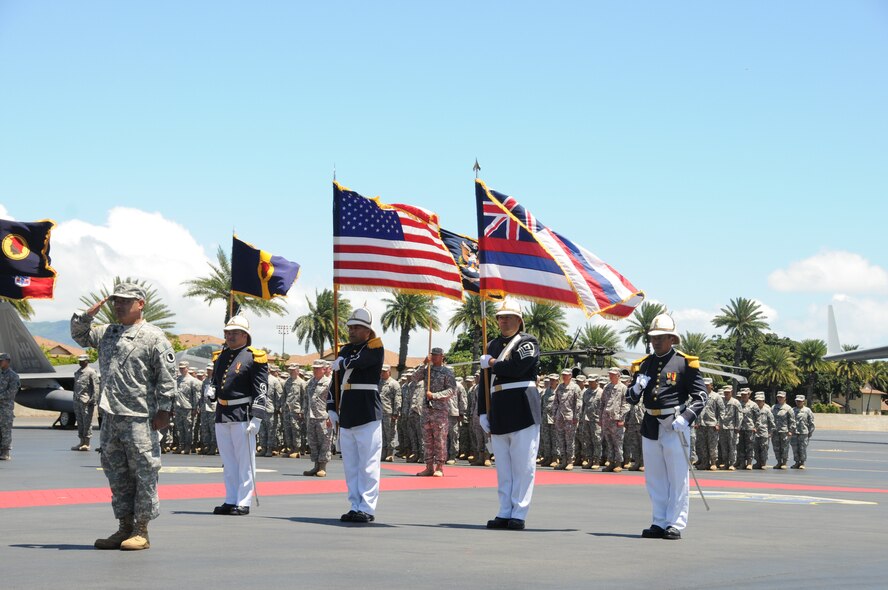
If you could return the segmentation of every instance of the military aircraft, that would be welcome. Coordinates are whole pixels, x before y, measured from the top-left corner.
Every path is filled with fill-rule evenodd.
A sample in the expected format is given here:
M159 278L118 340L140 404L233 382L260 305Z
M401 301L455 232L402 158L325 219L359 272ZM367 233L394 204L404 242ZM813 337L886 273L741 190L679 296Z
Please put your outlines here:
M888 358L888 346L884 346L858 350L843 351L839 341L834 311L832 305L828 305L828 325L827 354L822 359L826 361L859 360L861 361Z
M79 368L77 364L53 366L39 347L16 311L9 302L0 301L0 351L10 353L11 361L9 366L19 374L21 382L21 388L15 400L19 404L34 409L51 411L60 413L56 424L64 428L71 428L76 424L76 418L73 400L74 372ZM204 369L211 361L213 351L220 349L219 345L206 343L176 353L176 362L185 361L197 369ZM92 363L92 368L99 372L98 363Z

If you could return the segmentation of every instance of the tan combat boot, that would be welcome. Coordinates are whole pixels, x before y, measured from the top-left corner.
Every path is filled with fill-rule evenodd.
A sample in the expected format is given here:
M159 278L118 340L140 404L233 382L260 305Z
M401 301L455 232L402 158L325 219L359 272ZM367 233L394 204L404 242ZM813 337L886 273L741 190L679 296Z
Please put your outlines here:
M88 437L84 438L82 444L79 449L81 451L89 451L90 449L90 439L91 438Z
M491 456L490 454L485 452L484 454L483 452L483 466L490 467L492 464L491 460Z
M133 515L119 519L119 527L117 531L108 537L97 539L94 543L94 547L98 549L120 549L122 542L131 537L134 528L133 521Z
M289 458L300 458L300 454L298 451L294 451L289 454Z
M567 463L564 467L564 470L569 471L574 469L574 465L573 462L569 462L571 463Z
M434 477L443 477L443 465L441 464L437 464L436 466L435 464L435 469L432 475Z
M318 462L315 462L314 465L313 469L302 472L304 476L313 476L317 475L320 469L320 466Z
M317 470L315 474L316 477L326 477L327 473L326 470L326 466L327 462L320 462L319 461Z
M420 477L430 476L434 476L435 470L433 464L429 463L423 471L416 473L416 476L422 476Z
M150 548L150 544L148 534L148 521L137 521L134 526L131 536L120 544L120 549L123 550L130 551L141 550Z
M75 445L70 448L71 451L80 451L84 443L83 440L85 440L81 437L80 439L79 437L79 443Z

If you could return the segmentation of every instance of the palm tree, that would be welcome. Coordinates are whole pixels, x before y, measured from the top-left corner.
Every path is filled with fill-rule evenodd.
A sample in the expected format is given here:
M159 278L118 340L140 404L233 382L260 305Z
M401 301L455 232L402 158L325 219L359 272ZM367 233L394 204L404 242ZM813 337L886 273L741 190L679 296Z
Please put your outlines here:
M721 314L714 317L711 323L717 328L722 327L735 338L734 365L739 367L742 357L742 341L754 336L758 336L764 331L769 329L769 325L764 319L764 314L760 308L760 304L750 299L740 297L732 300L726 308L721 309Z
M761 345L756 352L753 368L758 381L768 385L773 396L779 386L788 389L798 386L801 382L798 376L799 370L795 363L796 357L789 348L777 345Z
M633 317L629 322L629 326L623 329L621 333L626 334L625 341L629 347L633 347L639 344L639 342L644 342L646 354L650 354L651 350L648 334L654 319L659 315L666 312L666 308L663 304L657 303L653 303L645 301L633 313Z
M13 299L0 296L0 300L9 302L23 320L30 320L34 314L34 310L29 301L25 299Z
M115 276L110 290L103 284L98 293L93 292L80 297L80 301L88 308L109 297L118 283L134 283L142 287L146 294L146 299L142 312L142 316L144 320L166 331L170 330L175 326L175 322L169 321L175 315L160 298L156 290L146 281L129 277L123 278ZM114 324L118 321L110 304L106 302L101 307L95 317L100 324Z
M333 292L325 288L319 295L316 290L314 303L306 297L310 312L296 319L292 329L300 343L304 342L306 353L310 344L314 346L319 355L323 354L326 341L333 347L334 341L334 335L337 331L334 326L334 301ZM339 297L338 302L338 329L339 341L345 341L347 337L346 321L353 311L349 299Z
M824 341L817 339L807 339L800 342L796 354L797 359L796 362L800 372L804 377L806 396L809 406L812 402L814 385L817 373L825 372L829 367L829 363L821 358L827 354L827 346Z
M230 259L221 246L219 246L216 255L217 260L215 264L207 262L212 272L207 276L183 282L187 289L183 296L201 298L207 303L222 300L225 304L225 324L229 320L232 314L228 304L231 293L231 268ZM237 315L241 310L246 310L258 316L267 316L274 314L281 316L286 315L286 308L276 301L235 294L233 315Z
M681 337L681 350L689 355L698 357L701 360L706 361L712 358L714 350L711 339L706 334L697 332L685 332Z
M859 389L865 380L867 375L867 369L865 361L851 360L843 360L834 362L835 374L841 381L841 390L845 398L845 412L850 414L850 403L851 399L860 395ZM842 345L843 352L853 351L857 349L858 345Z
M621 344L620 338L616 331L610 326L599 324L586 324L581 330L577 344L577 348L589 350L599 348L614 350L619 349ZM603 367L612 367L618 365L613 356L595 355L587 361Z
M570 338L566 332L568 327L563 307L546 303L532 302L529 309L524 310L523 317L526 332L536 337L541 349L553 350L562 349L570 344Z
M472 361L479 359L482 340L482 330L481 299L478 295L468 294L462 305L456 309L448 322L448 330L454 332L461 328L472 335ZM484 300L488 338L496 327L495 317L496 309L494 302Z
M399 356L397 370L399 375L406 366L406 362L409 340L411 331L419 327L439 329L440 325L434 303L434 298L430 296L415 294L396 293L393 298L384 299L387 306L381 317L381 326L384 331L399 329L400 335Z

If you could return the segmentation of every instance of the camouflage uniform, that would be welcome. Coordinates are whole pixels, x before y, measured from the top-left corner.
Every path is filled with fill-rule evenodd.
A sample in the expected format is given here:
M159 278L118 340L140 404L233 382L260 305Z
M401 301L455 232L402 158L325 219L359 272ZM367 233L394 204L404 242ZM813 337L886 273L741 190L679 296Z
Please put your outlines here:
M73 397L79 437L81 444L81 448L85 445L86 449L82 450L88 450L90 443L93 419L96 405L99 399L100 391L100 384L97 372L87 365L86 367L78 368L74 375Z
M18 374L10 368L0 371L0 457L4 460L9 459L9 453L12 447L12 429L14 417L14 409L15 397L20 388L20 380Z
M758 417L759 409L756 403L748 399L745 403L740 403L740 419L737 468L751 468L755 454L755 427Z
M541 431L539 447L539 452L544 461L553 462L557 461L557 447L555 439L554 424L554 408L555 392L554 388L546 387L541 394L541 412L542 416Z
M216 407L215 388L212 381L212 378L208 376L201 384L200 413L200 422L202 454L215 454L217 451L217 446L215 432L215 417Z
M799 467L804 468L807 456L807 449L808 443L815 429L813 412L807 406L797 407L793 408L795 420L795 431L791 439L792 446L795 463L794 467Z
M328 462L331 456L332 428L327 427L328 414L327 409L328 387L330 383L330 377L324 376L319 380L312 377L306 387L306 393L308 397L308 402L305 414L306 418L306 427L311 459L316 463Z
M72 337L80 346L97 348L103 386L99 406L104 413L101 436L102 444L101 462L112 492L112 506L116 519L136 518L137 523L146 523L159 515L159 503L156 486L161 463L158 433L151 428L151 420L158 411L170 411L176 390L175 369L175 354L162 330L144 321L128 326L118 324L91 326L94 318L85 313L72 316L70 327Z
M623 446L624 426L617 422L622 422L629 409L629 404L626 400L626 386L621 383L608 383L602 392L601 413L601 423L603 436L607 444L607 458L610 462L609 469L622 468L623 458Z
M774 417L770 407L766 404L759 408L759 412L756 417L755 436L755 457L756 463L755 468L762 469L765 467L768 457L769 443L775 427Z
M298 375L296 377L290 376L284 384L284 400L282 416L283 426L284 446L293 454L299 453L301 449L301 443L303 436L303 426L304 422L303 409L303 399L307 383Z
M426 406L424 393L425 389L425 381L420 381L416 382L411 380L410 395L409 394L410 404L409 409L406 411L408 438L410 442L410 448L414 455L413 462L418 462L422 461L425 453L422 424L424 411Z
M192 445L194 414L201 395L201 384L197 379L186 373L185 375L178 375L176 381L177 392L174 399L175 415L175 425L180 453L190 453Z
M792 408L785 403L776 403L771 409L774 417L775 427L773 438L773 444L776 463L775 467L784 468L787 464L789 452L789 436L794 433L795 427L795 416Z
M625 422L624 447L624 452L625 460L632 463L631 470L639 470L644 464L642 449L641 425L644 415L644 406L641 400L638 404L632 405L626 415Z
M719 423L725 410L723 397L718 393L712 390L708 395L704 408L699 418L700 430L699 434L700 440L698 449L700 456L700 463L702 468L716 468L719 438Z
M452 370L445 366L431 366L429 384L428 388L417 388L416 397L424 401L422 426L424 449L424 458L427 465L436 466L442 466L447 460L447 435L449 427L449 421L450 399L456 391L456 381ZM416 382L425 378L429 367L425 366L418 367L412 378ZM431 399L427 399L426 391L431 393Z
M725 400L724 405L724 410L720 421L719 444L719 464L729 469L733 468L737 460L737 449L741 419L741 409L740 402L732 396L729 400Z
M476 462L482 457L482 453L486 451L486 443L485 434L480 424L479 418L477 414L477 396L479 388L479 384L475 383L467 392L467 411L469 439L469 445L465 455L474 457Z
M448 444L448 461L455 462L460 453L460 427L462 420L465 415L467 407L466 390L460 382L456 382L456 389L455 393L449 400L449 427L447 440Z
M382 417L383 443L382 459L385 459L393 455L393 444L395 436L396 421L395 416L400 415L401 411L402 396L401 387L395 379L389 377L386 381L380 380L379 386L382 405L383 419Z
M259 434L260 445L262 448L264 456L269 457L273 455L275 450L280 449L279 436L279 431L281 424L281 415L282 411L284 390L282 381L273 375L269 374L268 379L268 391L266 408L268 413L268 419L262 423Z
M402 376L403 383L400 383L401 399L400 407L401 411L396 426L398 437L398 451L400 457L407 458L413 451L413 442L408 431L408 414L411 406L413 386L412 382Z
M585 446L588 465L583 467L596 468L600 465L602 454L602 434L600 421L601 411L601 399L603 388L599 386L595 390L585 389L584 396L583 412L581 422L581 426L584 432L587 443Z
M561 383L556 387L553 406L554 420L554 428L556 440L556 451L561 461L560 468L572 467L575 457L575 438L582 400L582 394L578 385L572 381L567 384Z

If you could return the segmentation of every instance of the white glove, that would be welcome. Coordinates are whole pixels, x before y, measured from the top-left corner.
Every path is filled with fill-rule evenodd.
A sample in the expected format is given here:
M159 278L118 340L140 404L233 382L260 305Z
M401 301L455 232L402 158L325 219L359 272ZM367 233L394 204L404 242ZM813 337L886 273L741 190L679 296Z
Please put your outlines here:
M632 389L636 394L641 393L646 387L650 381L650 377L645 374L639 374L636 379L636 381Z
M259 429L261 424L261 419L254 417L250 421L246 428L247 434L252 434L256 433Z
M487 414L481 414L479 417L479 421L483 431L487 434L491 434L490 426Z
M343 357L338 357L332 362L331 366L332 370L336 371L340 370L344 362L344 361Z
M485 354L480 357L480 365L482 369L486 369L490 368L490 361L493 357L491 355Z
M689 424L683 416L679 415L674 420L672 423L672 427L673 431L678 432L687 432L689 429Z
M332 410L328 410L328 417L333 424L334 428L336 426L339 421L339 418L338 413Z

